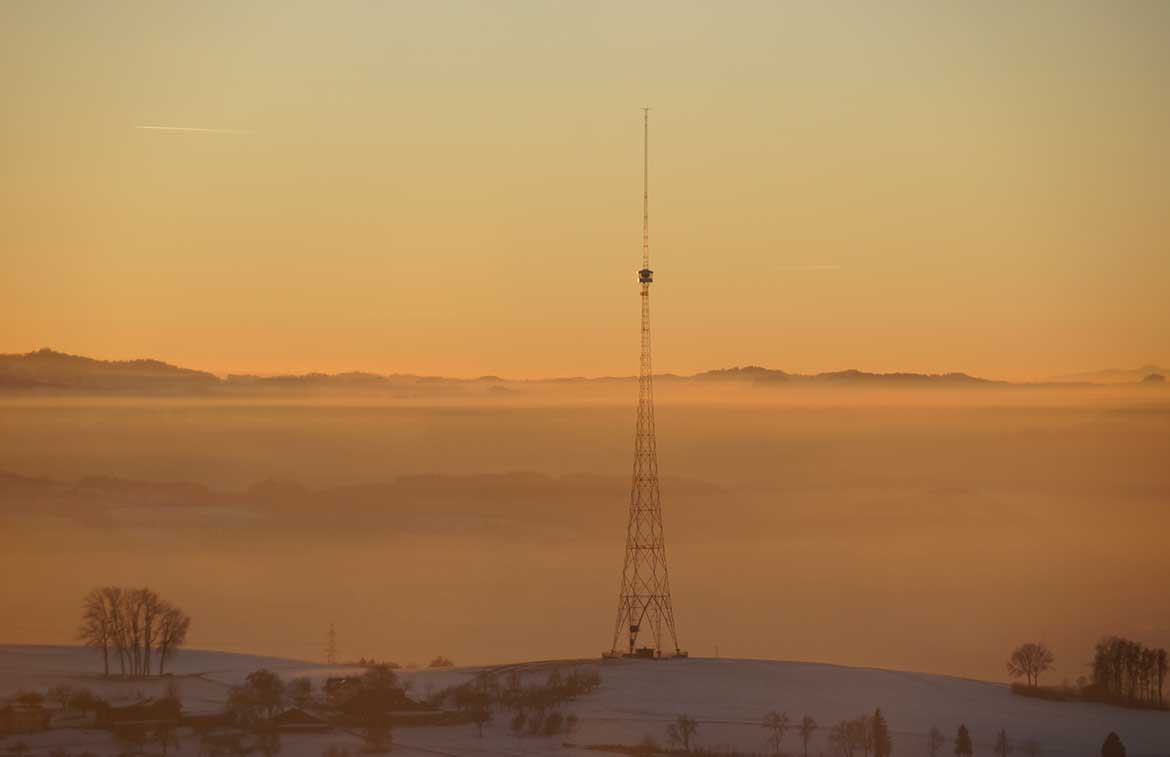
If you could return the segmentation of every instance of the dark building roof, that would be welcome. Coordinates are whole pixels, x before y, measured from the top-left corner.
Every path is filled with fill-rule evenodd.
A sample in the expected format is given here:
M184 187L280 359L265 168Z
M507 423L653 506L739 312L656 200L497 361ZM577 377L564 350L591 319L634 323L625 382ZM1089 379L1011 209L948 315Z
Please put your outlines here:
M278 728L326 728L330 725L324 720L298 707L291 707L269 719L268 723Z

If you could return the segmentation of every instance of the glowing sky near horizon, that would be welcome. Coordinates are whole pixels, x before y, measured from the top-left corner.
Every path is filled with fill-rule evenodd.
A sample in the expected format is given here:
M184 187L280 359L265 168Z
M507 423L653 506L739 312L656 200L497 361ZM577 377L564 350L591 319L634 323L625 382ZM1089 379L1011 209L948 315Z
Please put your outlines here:
M838 369L960 371L1013 378L1170 361L1170 4L1158 2L816 3L317 3L313 2L181 3L7 2L0 9L0 81L6 100L0 151L0 353L47 347L105 358L153 357L213 371L363 371L525 376L627 374L636 371L642 105L651 105L651 224L656 370L688 372L751 362L800 372Z

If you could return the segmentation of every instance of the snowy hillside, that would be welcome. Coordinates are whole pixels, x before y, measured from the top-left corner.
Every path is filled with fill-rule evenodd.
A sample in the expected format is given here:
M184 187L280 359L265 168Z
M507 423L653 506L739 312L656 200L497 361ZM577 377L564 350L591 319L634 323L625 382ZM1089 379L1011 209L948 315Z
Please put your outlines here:
M759 724L768 710L786 711L794 722L809 714L822 725L810 745L810 755L828 754L827 731L831 723L882 708L893 730L896 755L926 755L925 736L934 725L950 738L961 721L973 732L976 755L990 755L995 734L1003 727L1016 744L1034 738L1047 755L1096 755L1107 731L1120 733L1131 757L1170 754L1170 713L1129 710L1100 705L1053 703L1013 696L1005 685L943 676L796 662L710 659L684 660L594 660L528 663L516 666L530 683L540 681L555 667L565 672L576 666L595 666L603 678L601 688L564 708L579 715L581 727L569 740L576 744L635 744L648 735L663 743L667 724L681 712L699 720L699 742L707 746L729 745L744 751L764 752L764 733ZM126 701L162 688L158 682L100 680L100 657L87 650L68 647L0 646L0 697L21 689L44 689L59 682L88 686L113 701ZM183 651L173 665L187 711L208 712L222 707L230 685L240 682L248 672L265 666L286 678L303 675L319 680L347 669L297 661L206 651ZM514 737L508 731L506 715L500 714L479 740L473 727L400 728L396 735L400 754L598 754L562 745L563 737ZM482 669L458 669L401 671L418 695L467 680ZM341 743L357 753L359 744L351 734L287 738L283 755L318 757L326 744ZM67 738L96 755L113 754L105 734L76 732ZM37 750L63 738L59 732L25 739ZM798 738L791 731L784 741L788 754L799 753ZM196 742L189 738L180 751L181 757L195 757Z

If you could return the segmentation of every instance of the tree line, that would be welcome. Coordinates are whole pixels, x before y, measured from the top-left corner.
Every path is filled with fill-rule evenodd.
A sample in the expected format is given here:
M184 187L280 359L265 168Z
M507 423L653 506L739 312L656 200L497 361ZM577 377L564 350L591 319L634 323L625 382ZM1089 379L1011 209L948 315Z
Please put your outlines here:
M1057 687L1039 687L1039 676L1053 667L1054 658L1051 650L1041 643L1028 643L1015 648L1006 662L1011 676L1027 678L1027 687L1012 686L1013 692L1058 701L1095 701L1140 708L1164 708L1166 704L1164 694L1167 676L1170 671L1170 660L1165 649L1150 648L1138 642L1116 636L1108 636L1097 642L1090 665L1090 678L1078 677L1075 688L1067 684Z
M111 656L116 660L120 674L124 676L150 676L156 659L158 675L164 674L166 664L185 642L190 624L190 617L180 609L147 587L133 589L109 586L92 589L83 600L82 622L78 630L78 639L87 646L101 651L105 675L110 676Z
M1170 663L1166 650L1149 648L1140 643L1115 636L1111 636L1101 640L1096 644L1091 664L1091 687L1097 698L1134 705L1161 706L1165 705L1163 692Z
M879 707L872 715L862 715L855 719L839 721L828 729L828 743L833 757L890 757L893 749L892 733ZM769 754L778 757L784 754L782 748L785 736L791 729L800 737L802 754L808 757L810 740L820 727L815 719L805 714L798 724L785 712L771 711L765 714L761 724L766 733L766 746ZM672 753L678 752L700 755L726 754L734 755L740 752L699 747L698 743L699 721L684 712L666 727L666 737ZM661 751L654 739L648 734L632 753L652 755Z
M572 669L566 674L555 668L550 671L544 684L524 684L522 674L515 669L502 677L497 674L482 674L470 682L448 688L428 696L428 703L436 707L451 703L471 722L476 725L481 737L484 726L492 722L494 717L493 707L512 712L509 725L513 734L519 739L526 734L551 736L561 733L569 734L577 728L577 718L575 714L564 715L556 708L594 690L601 685L601 677L595 669Z

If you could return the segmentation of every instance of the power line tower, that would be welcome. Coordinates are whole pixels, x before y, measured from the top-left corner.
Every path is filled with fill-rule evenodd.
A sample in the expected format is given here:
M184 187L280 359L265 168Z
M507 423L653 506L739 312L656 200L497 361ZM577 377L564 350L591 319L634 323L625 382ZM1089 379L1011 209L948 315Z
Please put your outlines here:
M662 657L665 631L675 656L686 656L679 647L672 607L663 534L656 448L652 377L649 290L653 275L649 265L648 202L648 108L644 108L644 154L642 268L637 272L641 290L641 350L635 448L624 566L612 647L607 656L633 655L652 657ZM637 646L639 634L644 631L651 633L653 645ZM627 643L620 646L623 633L627 634Z
M333 665L337 663L337 652L336 635L334 625L330 624L327 642L326 653L326 660L328 664Z

